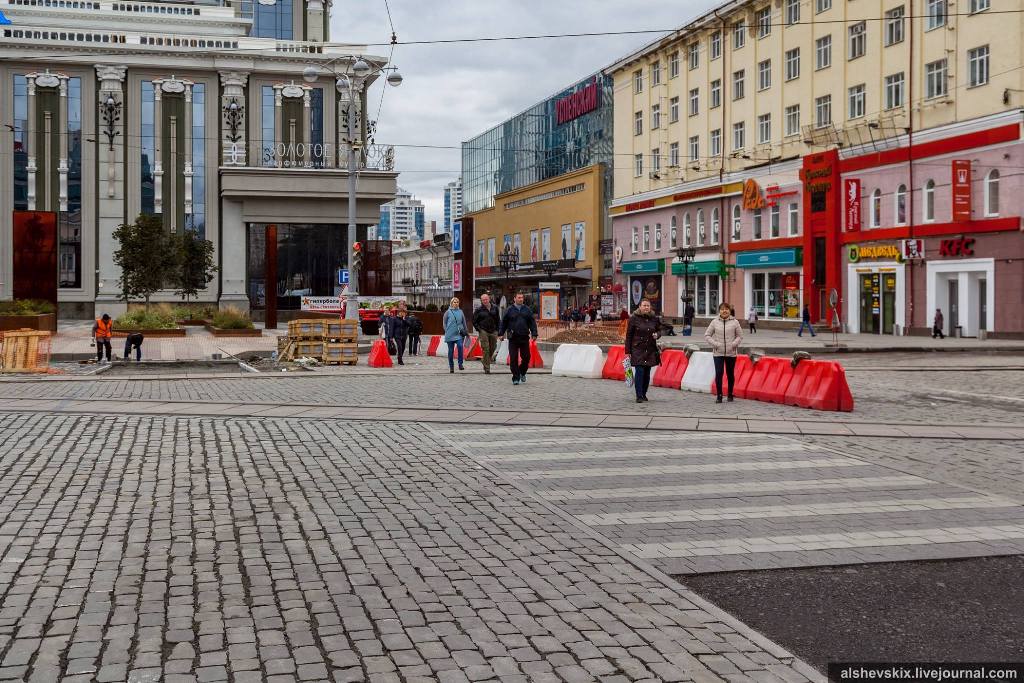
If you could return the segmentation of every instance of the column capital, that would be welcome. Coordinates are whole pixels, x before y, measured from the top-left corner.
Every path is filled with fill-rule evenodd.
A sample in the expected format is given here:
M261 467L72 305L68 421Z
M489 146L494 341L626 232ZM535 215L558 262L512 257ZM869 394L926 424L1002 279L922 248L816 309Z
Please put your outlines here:
M219 71L220 81L222 86L226 91L230 88L243 88L247 86L249 73L235 70Z
M101 82L101 86L107 89L120 89L120 83L124 81L127 69L124 66L99 64L95 66L97 77Z

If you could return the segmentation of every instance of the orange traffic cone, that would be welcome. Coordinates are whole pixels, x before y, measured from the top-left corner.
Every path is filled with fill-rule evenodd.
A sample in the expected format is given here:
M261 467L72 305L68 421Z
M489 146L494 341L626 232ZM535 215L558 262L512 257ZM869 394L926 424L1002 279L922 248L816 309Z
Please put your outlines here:
M393 363L388 352L386 344L383 340L377 340L372 345L368 360L369 367L375 367L386 368L393 367Z

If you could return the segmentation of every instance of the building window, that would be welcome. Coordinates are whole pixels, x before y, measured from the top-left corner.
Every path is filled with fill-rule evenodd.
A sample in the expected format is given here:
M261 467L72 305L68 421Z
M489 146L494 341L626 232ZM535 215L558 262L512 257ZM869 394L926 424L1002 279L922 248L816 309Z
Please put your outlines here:
M796 135L800 133L800 105L793 105L785 107L785 134L788 136Z
M719 157L722 153L722 132L720 128L711 131L710 136L710 155L713 157Z
M652 87L656 86L661 84L661 66L660 61L656 61L650 66L651 72L651 83Z
M800 74L800 48L795 48L785 52L785 76L787 81L790 81L799 78Z
M935 182L930 178L924 186L923 219L926 222L933 222L935 219Z
M680 57L678 51L675 51L670 54L669 61L669 69L670 79L678 77L680 69Z
M800 12L801 0L785 0L785 21L787 26L796 25L800 20Z
M660 128L660 104L656 104L651 106L651 126L652 130Z
M755 209L753 213L752 226L752 233L753 239L758 240L762 238L763 209Z
M635 177L640 177L643 173L643 154L635 154Z
M797 236L799 229L799 214L798 203L794 202L789 204L788 211L788 232L789 236Z
M722 35L721 31L716 31L711 34L709 44L710 60L715 60L721 57L722 49Z
M1000 172L994 168L987 175L985 181L984 202L985 200L985 213L987 217L998 216L1000 212L999 183L1000 179Z
M745 122L733 123L733 150L742 150L745 146Z
M743 99L745 95L745 70L737 70L733 75L733 99L738 100Z
M684 246L689 247L691 244L691 217L689 212L684 214Z
M635 226L632 229L631 253L634 254L638 253L639 237L639 228Z
M762 144L769 143L771 140L771 114L764 114L757 117L758 131L758 142Z
M930 99L945 96L947 93L947 59L942 59L937 61L927 64L925 68L926 76L926 98Z
M693 42L688 47L688 66L689 70L694 70L698 68L699 64L699 42Z
M871 201L870 214L871 218L870 222L872 227L880 227L881 223L881 190L875 189L871 196Z
M764 90L771 88L771 60L763 60L758 65L758 90Z
M690 162L699 162L699 136L691 136L688 141L689 157Z
M905 225L907 222L907 187L901 183L894 194L896 223L898 225Z
M815 124L816 128L824 128L832 124L831 101L831 95L826 95L815 99Z
M969 81L970 86L974 87L986 84L989 80L989 46L985 45L968 51Z
M633 75L634 91L635 95L643 92L643 70L636 70Z
M720 213L719 208L716 207L712 209L711 218L711 244L716 245L720 242Z
M654 148L651 152L651 169L652 173L660 172L660 148Z
M650 225L644 225L643 230L643 251L647 253L650 249Z
M706 239L706 230L705 217L703 209L698 209L696 213L697 229L697 246L704 246Z
M733 25L733 50L739 50L745 46L746 29L745 22L741 20Z
M832 0L816 0L816 12L821 13L831 9L832 5Z
M634 115L634 135L637 136L642 135L643 131L643 112L637 111Z
M904 72L885 77L885 109L891 109L897 108L903 106L904 98Z
M926 12L927 20L927 30L931 30L945 25L946 21L946 0L927 0Z
M849 88L849 113L848 118L853 119L860 118L866 115L866 88L865 83Z
M732 231L731 240L735 242L740 241L741 237L742 220L741 213L741 208L739 204L734 204L732 211Z
M679 143L674 142L670 144L669 163L670 167L678 167L680 163L679 154Z
M861 21L849 27L849 59L852 60L863 56L866 52L866 21Z
M817 39L816 44L816 68L820 70L831 66L831 55L832 41L831 34Z
M678 122L679 118L679 97L677 96L670 99L670 123Z
M670 218L670 248L674 250L677 246L677 217L673 214Z
M699 89L695 88L689 91L689 116L696 116L699 112Z
M900 43L904 40L904 17L905 11L903 6L901 6L885 12L885 45L889 46Z
M662 228L660 223L655 224L655 251L660 251L662 247Z
M990 0L970 0L970 13L975 13L984 11L990 9Z
M777 204L770 207L770 234L771 238L776 238L780 236L781 209Z
M294 39L292 0L286 0L270 5L257 4L253 6L253 24L250 34L253 37L274 38L278 40L285 40L289 41Z
M710 83L710 101L709 108L714 109L721 105L721 86L722 84L721 79L716 79Z

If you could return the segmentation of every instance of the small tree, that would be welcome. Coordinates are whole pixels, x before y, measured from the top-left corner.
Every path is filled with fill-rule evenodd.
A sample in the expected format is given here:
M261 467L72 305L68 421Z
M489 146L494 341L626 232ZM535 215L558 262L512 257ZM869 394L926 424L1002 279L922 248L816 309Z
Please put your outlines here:
M133 224L122 224L112 234L121 247L113 254L114 263L122 270L118 282L126 303L132 298L143 298L148 311L151 296L163 288L176 267L177 255L170 237L165 230L160 217L142 213Z
M171 275L170 283L175 289L175 293L188 303L190 298L198 297L200 291L212 280L217 269L214 263L214 245L210 240L202 239L194 230L187 230L173 236L174 251L177 255L176 263Z

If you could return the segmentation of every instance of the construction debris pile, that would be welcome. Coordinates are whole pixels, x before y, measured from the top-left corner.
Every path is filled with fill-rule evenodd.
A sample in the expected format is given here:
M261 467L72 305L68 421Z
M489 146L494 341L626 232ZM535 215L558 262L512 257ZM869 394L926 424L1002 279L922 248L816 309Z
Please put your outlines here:
M358 335L358 320L303 319L290 321L288 325L288 335L278 338L278 361L296 361L300 359L313 359L324 364L340 364L355 365L358 361L357 343Z

